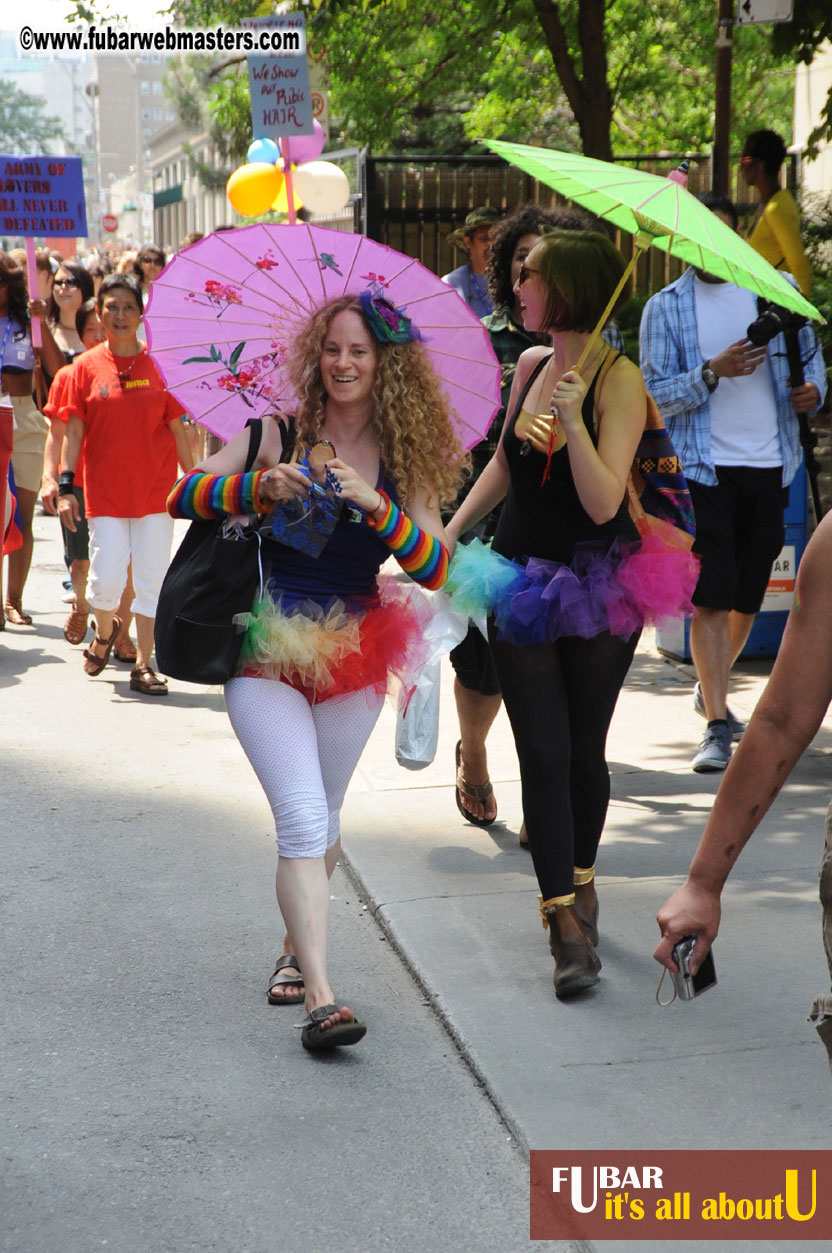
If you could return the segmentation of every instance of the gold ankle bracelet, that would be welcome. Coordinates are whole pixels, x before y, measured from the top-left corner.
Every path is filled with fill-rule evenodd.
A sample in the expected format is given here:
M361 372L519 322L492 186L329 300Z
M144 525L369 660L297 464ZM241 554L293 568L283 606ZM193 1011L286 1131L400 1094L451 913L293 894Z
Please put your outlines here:
M575 866L573 873L573 882L575 886L583 886L593 881L595 876L595 870L594 866L589 868L582 868Z

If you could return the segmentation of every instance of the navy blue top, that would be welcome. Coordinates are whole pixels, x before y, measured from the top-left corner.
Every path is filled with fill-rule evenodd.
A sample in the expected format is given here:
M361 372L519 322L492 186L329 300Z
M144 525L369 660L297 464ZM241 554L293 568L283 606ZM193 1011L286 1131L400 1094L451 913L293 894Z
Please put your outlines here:
M364 512L344 501L338 521L320 556L316 558L280 543L273 537L268 517L262 529L263 557L267 563L268 575L267 590L271 598L290 605L299 600L311 600L324 605L334 598L373 597L376 590L376 578L381 567L390 555L390 550L375 530L367 525ZM375 489L385 491L393 502L397 504L394 486L382 469Z

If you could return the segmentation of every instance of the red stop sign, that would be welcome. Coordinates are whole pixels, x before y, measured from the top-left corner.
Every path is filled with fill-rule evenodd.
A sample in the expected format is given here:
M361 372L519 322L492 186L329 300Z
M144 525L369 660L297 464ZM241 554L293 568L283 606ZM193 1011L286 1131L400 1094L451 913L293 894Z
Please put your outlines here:
M118 219L116 215L112 214L105 214L102 218L102 225L104 230L110 233L115 232L118 228Z

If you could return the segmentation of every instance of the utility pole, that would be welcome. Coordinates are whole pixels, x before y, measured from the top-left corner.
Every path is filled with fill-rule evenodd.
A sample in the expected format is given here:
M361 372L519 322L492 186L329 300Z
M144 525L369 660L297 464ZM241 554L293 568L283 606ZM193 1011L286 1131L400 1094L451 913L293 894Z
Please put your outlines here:
M729 194L729 162L731 119L731 83L733 36L733 0L718 0L718 15L716 45L715 86L715 116L712 161L712 189L723 194Z

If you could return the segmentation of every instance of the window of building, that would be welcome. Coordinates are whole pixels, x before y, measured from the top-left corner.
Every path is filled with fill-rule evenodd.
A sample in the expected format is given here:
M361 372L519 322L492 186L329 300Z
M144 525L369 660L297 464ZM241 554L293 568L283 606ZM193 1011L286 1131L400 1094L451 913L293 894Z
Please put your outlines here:
M151 112L149 108L142 108L142 122L149 122L151 119Z
M151 136L151 131L149 128L145 128L142 133L144 142L148 142Z
M150 94L150 84L148 80L142 80L140 87L141 95L146 96Z
M161 81L153 81L152 90L154 96L162 96L162 85Z
M160 107L156 107L153 112L154 120L158 122L162 121L163 117L163 109Z

